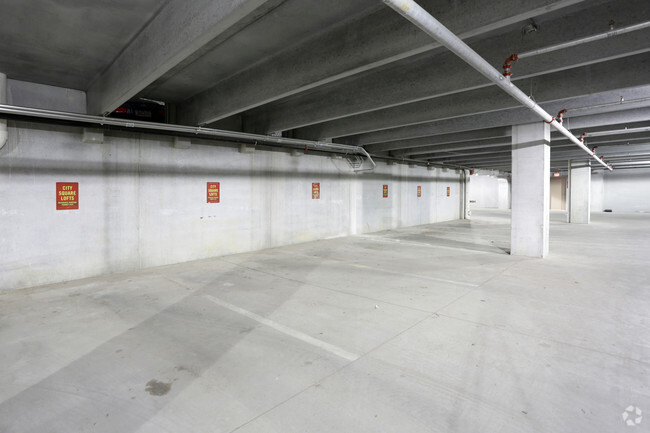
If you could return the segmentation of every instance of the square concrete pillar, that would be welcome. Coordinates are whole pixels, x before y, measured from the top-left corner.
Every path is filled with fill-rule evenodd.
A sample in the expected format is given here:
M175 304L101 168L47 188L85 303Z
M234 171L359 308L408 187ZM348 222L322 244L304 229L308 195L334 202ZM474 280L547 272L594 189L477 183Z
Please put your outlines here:
M549 246L549 212L550 190L550 126L542 121L531 124L512 126L512 194L511 243L511 254L534 257L544 257L548 254Z
M570 223L586 224L590 224L591 190L591 167L589 163L582 163L578 165L570 163L568 180L569 184L569 202L567 207L569 217L568 219Z

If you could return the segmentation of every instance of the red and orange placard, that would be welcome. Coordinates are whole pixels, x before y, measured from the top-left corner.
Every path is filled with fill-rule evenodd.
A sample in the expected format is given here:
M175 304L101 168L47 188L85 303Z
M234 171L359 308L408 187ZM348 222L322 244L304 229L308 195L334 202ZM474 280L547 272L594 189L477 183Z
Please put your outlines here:
M56 182L56 210L68 210L79 209L79 191L78 182Z
M207 203L219 203L220 201L220 182L207 182Z

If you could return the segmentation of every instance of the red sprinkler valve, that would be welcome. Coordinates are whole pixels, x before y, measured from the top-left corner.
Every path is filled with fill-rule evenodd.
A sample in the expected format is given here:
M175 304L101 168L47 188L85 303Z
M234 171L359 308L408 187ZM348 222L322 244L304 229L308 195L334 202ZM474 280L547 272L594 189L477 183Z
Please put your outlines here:
M584 142L584 138L588 135L587 134L585 131L584 133L580 135L579 140L582 142Z
M512 75L511 71L512 63L518 60L518 54L514 53L510 57L506 59L503 65L504 73L502 74L506 77L508 77Z
M565 112L566 114L567 110L565 108L558 113L557 117L552 117L550 121L543 121L546 123L550 124L555 120L561 125L563 121L562 117Z

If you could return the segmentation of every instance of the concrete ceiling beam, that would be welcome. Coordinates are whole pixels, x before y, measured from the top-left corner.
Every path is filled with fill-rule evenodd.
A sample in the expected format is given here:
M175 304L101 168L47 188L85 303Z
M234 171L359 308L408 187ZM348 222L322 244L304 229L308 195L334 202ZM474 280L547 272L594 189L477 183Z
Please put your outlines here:
M340 26L293 49L289 49L270 59L252 67L191 98L180 107L182 123L201 125L208 124L235 114L351 76L438 48L439 44L386 8L381 9L346 26ZM505 0L493 3L489 9L477 7L476 2L462 2L452 9L442 7L432 0L421 2L443 20L449 28L465 39L482 34L563 8L584 2L584 0Z
M354 115L372 112L379 109L394 107L398 110L401 105L494 85L453 53L446 52L434 56L430 55L392 68L384 68L359 75L342 83L331 83L306 94L297 95L270 105L260 107L245 114L244 120L246 131L264 133L294 129ZM524 79L624 57L649 51L650 28L606 39L600 43L574 47L522 60L513 66L513 81L517 86ZM602 24L609 19L610 10L601 5L597 13L590 10L582 11L574 16L568 16L545 24L542 32L524 40L519 32L511 31L506 34L482 40L470 46L499 70L504 60L514 45L526 50L540 48L604 31ZM630 8L624 20L634 20L635 8Z
M511 151L511 145L507 145L487 150L477 150L469 152L452 152L450 151L442 153L430 154L418 156L415 158L420 159L425 159L428 161L440 161L453 158L473 157L477 155L489 155L498 154L502 152L507 152Z
M392 156L403 157L408 155L415 156L436 153L454 151L491 148L510 145L511 141L511 137L501 137L497 138L481 140L477 140L470 142L451 143L440 145L425 146L421 147L395 150L390 152Z
M88 114L104 114L112 111L126 101L135 96L157 79L200 49L217 38L227 36L242 28L265 11L275 6L283 0L231 0L226 2L209 0L197 0L189 2L182 0L170 0L159 12L121 52L106 70L97 77L87 90Z
M477 167L483 164L507 164L511 162L511 151L507 150L493 154L492 156L467 158L459 157L452 157L444 159L435 160L436 163L451 164L455 164L467 166ZM577 160L590 160L590 157L583 152L577 151L573 151L555 152L551 150L550 161ZM641 158L650 155L647 151L602 154L603 160L629 160Z
M483 149L494 149L505 146L511 146L511 140L496 139L479 141L469 144L462 143L458 144L452 144L441 146L435 146L424 148L418 148L413 150L407 149L390 152L393 157L403 157L426 158L430 155L435 155L447 152L452 152L474 150L478 153ZM641 141L650 140L650 134L646 133L624 134L607 136L595 137L585 141L585 145L589 147L606 145L609 143L613 144L618 143L635 143ZM551 147L554 148L565 146L574 146L570 140L555 136L551 143ZM468 155L474 154L471 152L464 153Z
M533 122L540 120L528 108L515 108L496 112L473 114L456 118L431 121L413 125L409 125L363 134L364 138L372 141L379 140L391 141L429 135L450 134L485 128L495 128ZM623 124L627 122L637 122L650 120L650 100L642 105L610 105L593 109L576 111L576 115L571 114L569 121L564 123L569 129L576 130L602 125ZM549 112L557 112L565 108L576 108L585 107L618 101L621 97L632 99L635 95L642 94L650 95L650 86L640 86L634 88L601 92L586 96L573 97L540 104ZM352 141L348 137L340 140L342 142Z
M500 135L494 140L486 137L496 133L476 134L482 131L469 131L464 133L454 134L447 134L440 136L425 137L412 140L397 141L376 145L366 146L366 150L377 148L381 149L382 145L387 147L391 154L395 156L416 155L431 153L450 151L467 150L491 147L498 147L504 143L509 144L511 140L510 137L510 128L493 128L488 131L503 131L505 135ZM650 122L633 122L622 125L608 126L590 127L587 132L599 132L616 130L621 134L611 134L609 135L631 134L636 133L634 128L650 127ZM554 143L559 141L568 143L570 141L564 139L562 134L556 132L551 134ZM473 140L453 140L454 137L459 136L466 138L471 134L468 133L473 133L477 138ZM435 141L441 137L445 137L443 141L436 144ZM421 144L411 148L406 144L415 144ZM588 137L588 142L596 138Z
M425 140L429 137L435 137L441 135L452 138L454 134L464 134L470 132L480 133L483 128L497 129L502 128L507 128L515 122L526 123L528 118L533 119L525 108L516 112L508 111L509 118L500 113L493 113L472 115L461 118L449 119L377 131L369 133L337 138L340 143L362 145L404 142L411 139L420 139ZM575 110L570 112L568 118L565 115L565 125L570 129L582 129L604 127L611 125L619 125L623 126L650 120L650 104L644 105L611 105L598 110ZM622 97L634 98L637 93L650 95L650 85L633 89L601 93L590 97L577 98L571 106L574 108L585 107L605 102L615 104ZM567 108L569 101L560 100L550 104L543 104L548 110ZM422 141L422 145L429 144Z
M457 162L461 160L466 163L470 163L502 154L507 153L511 151L511 145L507 143L499 147L495 147L489 150L484 150L484 148L478 148L473 151L456 154L451 150L444 154L439 152L426 154L412 155L403 155L395 156L411 159L417 159L440 162ZM597 143L591 143L587 147L599 146L595 153L599 155L614 151L618 152L624 148L628 151L632 151L632 146L637 145L641 145L650 142L650 136L638 137L630 140L620 139L607 142L603 140L604 146ZM560 140L551 142L551 155L555 152L561 152L576 147L573 143L568 140Z
M517 109L520 105L495 86L426 100L321 123L294 130L294 136L309 139L327 139L422 123L483 113L496 112L512 109ZM637 70L650 70L650 52L633 56L523 80L517 83L518 87L530 92L532 88L532 95L537 102L542 104L546 102L589 95L594 93L647 85L647 77Z
M495 138L511 137L511 127L500 127L498 128L492 128L481 130L431 136L422 137L365 145L366 150L370 152L384 152L398 149L417 148L426 146L441 145L453 143L468 142L473 142L479 140L483 140ZM351 140L341 140L347 143L357 142L353 139ZM354 145L362 145L361 143Z

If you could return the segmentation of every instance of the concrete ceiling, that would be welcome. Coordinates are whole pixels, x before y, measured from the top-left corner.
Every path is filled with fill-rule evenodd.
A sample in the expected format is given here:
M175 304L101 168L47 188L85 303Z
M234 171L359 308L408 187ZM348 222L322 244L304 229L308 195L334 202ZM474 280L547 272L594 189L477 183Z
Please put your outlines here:
M536 117L379 0L169 0L165 1L5 0L0 6L0 70L13 79L86 90L89 114L108 113L130 98L143 97L166 101L174 108L177 123L209 126L264 134L281 132L286 136L362 145L373 154L467 167L509 169L510 125L535 121ZM576 133L625 129L650 123L650 28L520 60L513 65L513 82L551 113L567 108L566 125ZM646 0L420 0L420 4L499 70L507 56L605 32L650 20L650 3ZM650 153L650 131L589 137L586 142L612 161L640 161ZM552 166L564 169L569 159L587 159L561 137L553 135ZM521 31L534 22L537 32Z
M15 79L81 90L87 90L90 85L109 64L157 13L167 2L156 0L104 0L97 2L78 0L1 0L0 5L0 71Z

